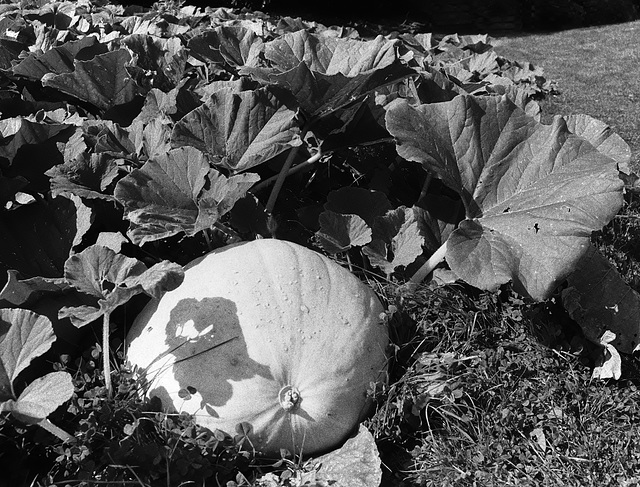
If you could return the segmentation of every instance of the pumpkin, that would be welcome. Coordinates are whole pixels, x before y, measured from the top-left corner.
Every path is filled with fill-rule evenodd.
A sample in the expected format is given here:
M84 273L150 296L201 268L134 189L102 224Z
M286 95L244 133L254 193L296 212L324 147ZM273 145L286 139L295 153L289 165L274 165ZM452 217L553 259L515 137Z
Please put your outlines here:
M247 437L256 450L277 455L282 447L296 453L312 454L333 449L345 440L367 413L370 403L366 393L371 382L384 380L388 334L382 319L383 307L373 291L355 276L325 256L297 244L271 239L262 239L227 247L210 253L186 266L184 281L178 288L149 303L136 319L128 337L128 360L145 371L149 386L147 395L159 397L167 411L191 413L199 425L233 434L238 423L249 423L251 427Z

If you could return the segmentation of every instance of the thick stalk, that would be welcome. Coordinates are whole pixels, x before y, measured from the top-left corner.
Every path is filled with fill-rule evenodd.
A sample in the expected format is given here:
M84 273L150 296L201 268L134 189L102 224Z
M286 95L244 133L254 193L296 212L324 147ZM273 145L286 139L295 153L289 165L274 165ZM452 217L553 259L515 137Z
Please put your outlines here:
M433 270L438 264L444 261L446 253L446 242L440 246L432 255L415 273L410 279L410 282L417 284L421 283Z
M103 316L102 344L103 366L103 370L105 382L105 386L107 390L107 397L110 399L112 395L111 371L110 366L109 337L109 331L110 313L106 311Z
M290 169L286 175L287 177L297 173L306 169L312 166L323 156L322 151L319 149L316 153L303 162ZM278 175L268 178L262 181L251 188L251 192L256 193L277 181L280 176L280 172Z
M298 152L302 144L292 148L279 174L266 205L266 211L270 214L272 214L279 193L281 189ZM307 131L305 127L299 137L304 141Z
M424 183L418 200L419 201L425 197L428 191L428 189L433 178L433 174L429 172L428 172Z
M55 425L46 418L36 424L54 435L60 439L64 442L71 441L75 441L74 437L62 429Z

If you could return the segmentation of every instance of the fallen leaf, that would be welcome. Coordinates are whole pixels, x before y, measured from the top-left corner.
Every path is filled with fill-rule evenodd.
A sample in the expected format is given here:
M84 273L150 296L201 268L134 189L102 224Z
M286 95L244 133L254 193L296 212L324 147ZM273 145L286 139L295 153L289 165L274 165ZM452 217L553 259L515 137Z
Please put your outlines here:
M317 478L339 487L376 487L380 485L382 478L381 462L375 440L366 427L360 425L356 436L348 439L342 447L334 451L313 460L318 467Z

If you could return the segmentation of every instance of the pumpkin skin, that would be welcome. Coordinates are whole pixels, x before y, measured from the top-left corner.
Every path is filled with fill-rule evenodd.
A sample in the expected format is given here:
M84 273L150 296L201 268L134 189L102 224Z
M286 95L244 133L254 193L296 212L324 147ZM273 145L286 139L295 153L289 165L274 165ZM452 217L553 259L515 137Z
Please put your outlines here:
M226 247L208 254L185 267L185 279L178 288L149 303L136 320L128 336L128 360L144 370L149 383L148 396L160 398L166 410L191 413L200 425L234 434L237 423L246 422L253 426L249 438L255 449L267 454L278 455L281 447L295 453L314 454L335 448L350 434L367 413L369 402L365 394L371 382L385 380L387 329L381 318L383 307L373 291L352 274L324 256L297 244L271 239L264 239Z

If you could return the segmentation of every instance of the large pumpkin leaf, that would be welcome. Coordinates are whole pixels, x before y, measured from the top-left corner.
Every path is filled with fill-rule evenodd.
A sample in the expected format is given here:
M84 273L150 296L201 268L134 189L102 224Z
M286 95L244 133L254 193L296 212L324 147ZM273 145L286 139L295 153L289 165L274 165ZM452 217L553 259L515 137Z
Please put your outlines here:
M40 200L35 203L10 212L5 212L0 220L0 270L3 274L0 279L4 279L4 273L10 269L18 271L25 277L41 276L48 277L62 277L64 264L73 248L81 243L84 236L91 226L94 216L92 210L82 203L81 199L73 195L65 195L49 200Z
M122 43L134 54L134 65L127 70L134 76L139 85L148 89L157 88L167 92L176 87L182 78L184 73L188 54L179 37L166 39L138 34L132 34L123 39Z
M304 62L312 71L328 75L341 74L348 77L352 77L391 65L397 60L396 51L397 41L379 36L370 41L313 35L308 30L301 30L293 33L286 34L266 44L264 55L268 60L282 72L292 69Z
M573 133L586 139L603 154L615 160L620 166L625 167L629 164L631 157L631 150L628 144L605 123L588 115L582 114L575 114L564 117L567 123L568 129Z
M92 154L82 152L76 157L52 168L45 173L51 178L51 191L54 196L67 192L86 198L95 198L113 200L112 196L105 193L108 187L115 181L119 172L118 165L114 158L110 157L106 153Z
M511 280L519 291L542 301L567 277L587 250L591 232L601 228L615 215L622 205L622 184L614 161L604 156L584 139L570 133L562 119L557 117L552 125L544 125L537 122L505 97L485 97L459 96L449 102L412 106L400 99L390 104L386 117L387 129L396 139L398 153L405 159L421 163L425 169L434 173L450 188L459 194L464 205L466 218L446 241L446 259L453 272L477 288L492 289Z
M286 71L282 72L272 69L258 68L245 68L241 71L262 83L279 85L292 93L296 101L309 117L325 117L349 105L355 104L378 88L394 83L408 76L415 75L415 71L398 63L391 64L382 68L362 73L349 77L341 73L329 74L313 71L302 60L298 65Z
M90 50L93 55L106 53L109 49L106 45L98 43L97 39L91 35L75 41L71 41L38 54L32 53L18 64L12 68L13 73L18 76L22 76L39 82L45 74L60 74L73 72L74 68L74 61L80 52L85 50L85 52Z
M371 433L363 426L359 426L356 436L348 439L342 447L334 451L312 460L319 467L317 471L317 477L331 485L337 485L341 487L374 487L380 485L382 478L381 462L375 441Z
M611 263L591 245L588 251L579 262L577 268L568 278L568 287L562 291L563 304L573 320L581 326L587 338L598 343L605 332L609 331L615 333L615 338L610 344L623 353L632 353L640 343L640 294L629 286Z
M62 277L58 278L53 278L35 277L28 279L20 280L18 271L13 270L7 270L7 282L0 292L0 306L13 306L27 308L36 301L43 295L48 294L61 295L71 288Z
M12 163L19 149L25 145L32 144L39 144L48 140L72 126L65 124L56 124L40 123L21 117L15 117L2 120L0 120L0 132L2 144L0 147L0 156L7 159Z
M251 66L257 63L258 55L262 51L263 43L262 39L252 30L242 26L220 26L206 31L190 39L188 43L189 53L197 59L204 61L211 61L225 66L229 69L233 70L246 65Z
M138 93L138 88L127 72L126 66L131 60L131 55L124 49L98 55L87 61L75 61L75 70L70 73L55 74L51 73L45 74L42 78L42 84L87 102L102 110L107 110L115 106L124 104L132 101Z
M114 192L115 198L125 206L126 218L131 222L128 234L134 243L139 244L164 238L182 232L191 235L211 226L241 198L252 185L260 179L257 175L251 173L226 177L210 167L203 153L192 147L178 148L147 162L141 169L134 170L131 174L119 181Z
M192 146L208 154L213 163L237 173L252 168L301 143L298 134L299 130L295 118L295 112L283 106L267 87L253 91L244 91L237 93L230 89L221 90L213 94L205 104L186 115L175 126L170 140L174 147Z
M143 292L152 297L158 298L165 292L176 288L183 281L184 273L181 266L167 261L161 262L148 269L144 263L117 253L110 248L99 245L92 245L78 254L71 256L65 264L65 278L68 283L79 291L96 299L96 306L86 305L75 307L63 307L59 314L60 318L69 317L75 326L81 327L94 321L106 313L110 313L136 295Z
M355 141L368 142L387 136L381 133L377 123L370 123L376 118L369 114L369 106L363 105L365 97L377 89L397 82L409 76L416 75L415 71L400 62L396 53L396 42L379 37L371 41L365 41L326 36L317 36L305 31L297 31L265 44L265 56L271 63L272 67L244 67L239 71L243 74L248 74L261 83L278 85L291 93L307 119L308 128L331 148Z

